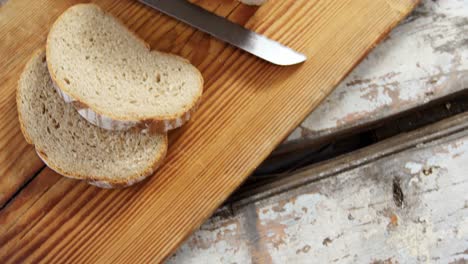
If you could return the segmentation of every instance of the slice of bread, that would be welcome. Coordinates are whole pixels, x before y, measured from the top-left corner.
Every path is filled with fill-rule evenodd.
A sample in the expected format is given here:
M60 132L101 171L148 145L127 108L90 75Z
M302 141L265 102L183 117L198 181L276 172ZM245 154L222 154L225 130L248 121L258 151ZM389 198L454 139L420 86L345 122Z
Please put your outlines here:
M76 101L81 115L90 122L103 128L112 130L127 129L134 126L149 127L157 131L166 131L180 126L187 121L199 102L203 89L203 78L199 71L186 60L178 56L150 50L149 46L130 31L116 19L93 4L79 4L71 7L62 14L53 25L48 35L46 48L48 68L54 82L68 101Z
M19 80L16 98L21 129L28 143L35 145L36 151L43 161L52 169L60 174L72 178L85 180L94 185L105 188L122 187L131 185L142 180L153 173L165 157L168 143L166 134L146 133L137 130L119 131L110 131L95 126L84 120L70 104L65 103L54 88L47 69L45 51L43 49L36 52L27 64Z

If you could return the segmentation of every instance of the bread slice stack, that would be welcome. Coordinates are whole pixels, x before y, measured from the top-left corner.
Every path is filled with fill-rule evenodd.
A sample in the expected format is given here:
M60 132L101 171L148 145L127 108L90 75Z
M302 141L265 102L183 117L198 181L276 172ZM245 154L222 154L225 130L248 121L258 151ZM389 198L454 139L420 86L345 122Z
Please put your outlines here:
M84 180L99 187L110 188L129 186L144 179L155 171L164 159L168 146L166 131L179 127L188 121L198 105L203 89L203 80L199 71L186 60L177 56L156 51L151 51L147 45L117 20L93 4L78 4L68 9L59 17L50 30L45 48L38 50L26 65L18 83L17 104L21 129L28 143L33 144L39 157L52 169L67 177Z

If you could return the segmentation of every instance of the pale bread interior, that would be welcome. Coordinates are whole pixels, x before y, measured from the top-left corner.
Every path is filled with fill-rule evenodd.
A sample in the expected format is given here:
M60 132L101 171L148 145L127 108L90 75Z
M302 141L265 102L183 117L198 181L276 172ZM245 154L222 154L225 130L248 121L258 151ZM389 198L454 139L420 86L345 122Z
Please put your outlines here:
M167 139L165 134L145 134L141 132L131 131L120 132L101 129L89 123L80 116L71 104L66 104L53 87L46 63L45 51L36 53L26 66L18 85L18 96L17 100L20 119L25 137L33 143L51 168L69 177L99 180L106 180L112 182L123 183L132 178L151 174L158 164L164 157L167 147Z
M203 80L198 70L184 59L176 56L155 51L150 52L147 46L123 25L113 17L107 14L94 4L79 4L70 8L62 14L54 24L48 36L47 45L48 66L54 80L63 91L75 99L83 103L97 113L119 120L162 120L180 117L192 108L201 96Z

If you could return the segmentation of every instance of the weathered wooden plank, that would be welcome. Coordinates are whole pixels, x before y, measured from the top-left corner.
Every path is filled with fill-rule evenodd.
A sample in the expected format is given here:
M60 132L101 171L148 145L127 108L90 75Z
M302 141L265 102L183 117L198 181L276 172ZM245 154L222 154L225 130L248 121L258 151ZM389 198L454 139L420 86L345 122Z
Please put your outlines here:
M0 219L10 206L16 209L8 215L17 222L0 235L0 258L13 262L42 260L46 262L78 259L82 262L151 261L157 262L170 254L189 233L201 224L308 113L315 107L391 28L417 4L416 0L290 1L270 1L249 19L246 26L305 53L313 59L294 67L276 67L202 34L190 33L190 28L157 13L134 1L119 1L101 0L96 2L116 16L150 43L152 47L180 54L188 58L201 69L206 81L203 103L191 123L170 135L171 145L166 162L158 173L143 184L123 190L107 191L63 179L51 184L41 196L25 187L26 194L39 198L28 210L16 205L16 200L0 212ZM11 0L1 8L0 12L9 11L8 15L0 15L0 31L9 34L10 41L0 43L0 50L6 59L7 72L1 79L17 79L20 67L12 65L24 63L33 47L42 45L49 24L71 2ZM2 86L2 92L9 96L5 109L14 109L13 94L14 86ZM47 168L39 176L37 181L52 173ZM19 49L19 43L23 43L27 48ZM6 117L1 111L0 120Z
M284 143L319 142L321 138L327 137L348 131L355 131L357 127L363 127L383 119L423 105L459 91L468 89L468 13L468 1L439 1L423 0L421 4L409 18L395 29L383 43L373 50L365 60L357 67L351 73L327 98L322 104L307 117L304 121L288 138Z
M436 123L418 129L410 132L403 133L371 145L337 157L333 158L333 162L326 161L312 165L310 168L301 168L293 172L268 176L276 179L263 184L254 189L240 190L231 201L231 206L227 208L223 207L217 212L225 213L247 204L272 196L278 193L284 192L336 174L357 167L362 166L375 160L389 156L442 138L447 137L459 132L468 130L468 111L442 120Z
M279 194L245 204L231 217L216 217L211 219L188 239L167 263L204 263L208 260L221 263L308 263L312 260L319 263L462 263L468 260L468 193L468 180L466 176L468 169L468 130L459 130L452 135L410 148L401 148L400 152L371 161L335 174L333 166L338 161L331 161L330 166L320 165L327 170L321 171L310 169L300 173L311 173L310 179L329 172L330 177L309 183ZM356 153L354 160L364 160L365 156ZM405 143L402 135L400 143Z

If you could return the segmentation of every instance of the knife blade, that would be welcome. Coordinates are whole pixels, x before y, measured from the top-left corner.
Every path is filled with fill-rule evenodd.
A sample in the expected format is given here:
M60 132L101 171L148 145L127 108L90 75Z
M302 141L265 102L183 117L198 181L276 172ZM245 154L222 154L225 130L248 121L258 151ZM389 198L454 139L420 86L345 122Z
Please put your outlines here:
M256 33L215 14L211 13L204 9L185 0L138 0L141 2L167 15L177 19L196 28L201 31L250 53L274 64L284 66L297 64L303 62L308 58L304 55L296 51L264 36Z

